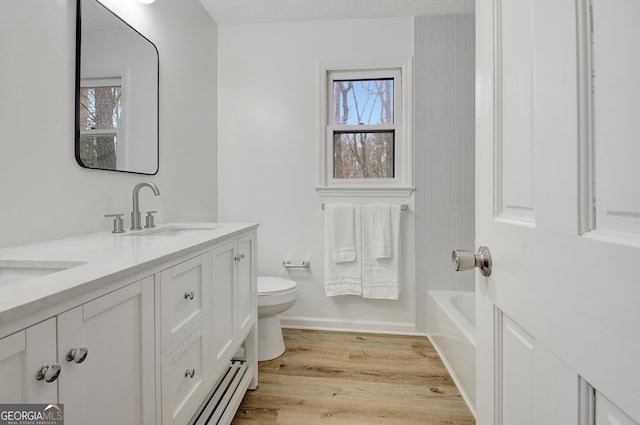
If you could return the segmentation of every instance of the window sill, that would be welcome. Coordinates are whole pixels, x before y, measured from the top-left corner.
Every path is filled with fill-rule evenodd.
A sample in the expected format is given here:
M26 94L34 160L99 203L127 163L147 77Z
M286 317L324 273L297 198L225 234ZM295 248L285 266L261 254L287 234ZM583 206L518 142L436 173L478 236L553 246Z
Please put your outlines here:
M323 197L392 197L405 198L410 196L415 188L411 187L316 187L316 191Z

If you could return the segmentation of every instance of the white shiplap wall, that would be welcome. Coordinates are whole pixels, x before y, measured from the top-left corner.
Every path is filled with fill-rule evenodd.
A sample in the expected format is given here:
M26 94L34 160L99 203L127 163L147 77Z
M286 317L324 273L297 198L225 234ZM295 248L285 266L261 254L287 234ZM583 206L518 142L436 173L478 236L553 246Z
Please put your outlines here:
M450 258L453 248L474 250L474 130L475 124L474 72L474 14L419 17L415 21L414 61L415 88L415 178L416 182L415 203L416 227L416 275L419 304L426 299L426 291L432 289L474 290L474 273L454 273ZM424 323L423 317L418 316L417 323ZM425 310L418 308L419 315Z

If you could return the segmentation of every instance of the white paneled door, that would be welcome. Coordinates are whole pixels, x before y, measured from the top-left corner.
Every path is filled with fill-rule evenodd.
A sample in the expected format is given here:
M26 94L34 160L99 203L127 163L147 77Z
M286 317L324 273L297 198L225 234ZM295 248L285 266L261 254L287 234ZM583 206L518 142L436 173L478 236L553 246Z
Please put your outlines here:
M490 247L494 266L489 278L477 273L477 412L479 425L585 425L618 423L605 418L625 417L632 423L640 423L640 154L640 0L476 0L477 71L476 76L476 244ZM596 406L605 404L616 414L596 414Z

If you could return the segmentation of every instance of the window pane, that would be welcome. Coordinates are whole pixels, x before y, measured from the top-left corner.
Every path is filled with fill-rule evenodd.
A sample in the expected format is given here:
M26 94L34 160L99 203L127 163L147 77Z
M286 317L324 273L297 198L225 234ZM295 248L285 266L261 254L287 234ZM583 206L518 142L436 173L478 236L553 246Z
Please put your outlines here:
M122 108L122 94L121 87L117 86L110 86L106 87L82 87L80 90L80 130L103 129L115 129L120 128L121 124Z
M340 124L353 125L363 124L367 125L384 124L394 124L394 81L392 77L387 79L345 80L334 80L333 85L333 91L334 113L333 122L336 126Z
M82 135L80 139L80 156L82 161L87 167L111 170L116 170L117 140L116 135Z
M339 179L384 178L394 178L394 131L382 131L378 132L334 132L334 178Z

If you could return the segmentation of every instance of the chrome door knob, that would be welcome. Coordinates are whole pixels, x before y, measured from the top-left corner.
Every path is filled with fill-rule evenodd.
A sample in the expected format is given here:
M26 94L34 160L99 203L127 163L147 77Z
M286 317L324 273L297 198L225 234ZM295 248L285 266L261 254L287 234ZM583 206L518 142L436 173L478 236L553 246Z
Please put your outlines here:
M51 365L44 365L37 371L36 378L38 380L43 380L48 383L54 382L58 377L62 368L56 363L55 363Z
M184 299L189 300L193 300L195 296L195 295L194 291L188 291L190 292L185 292L184 297Z
M71 348L67 354L66 356L66 360L69 361L73 361L76 363L82 363L86 358L88 354L88 349L85 347L81 347L79 348Z
M193 368L191 369L187 369L185 372L185 377L194 378L195 374L195 369Z
M453 250L452 255L452 261L456 266L456 271L461 271L470 270L476 267L480 269L481 274L486 277L491 275L492 261L489 249L485 246L479 246L477 254L473 254L471 251L459 250Z

